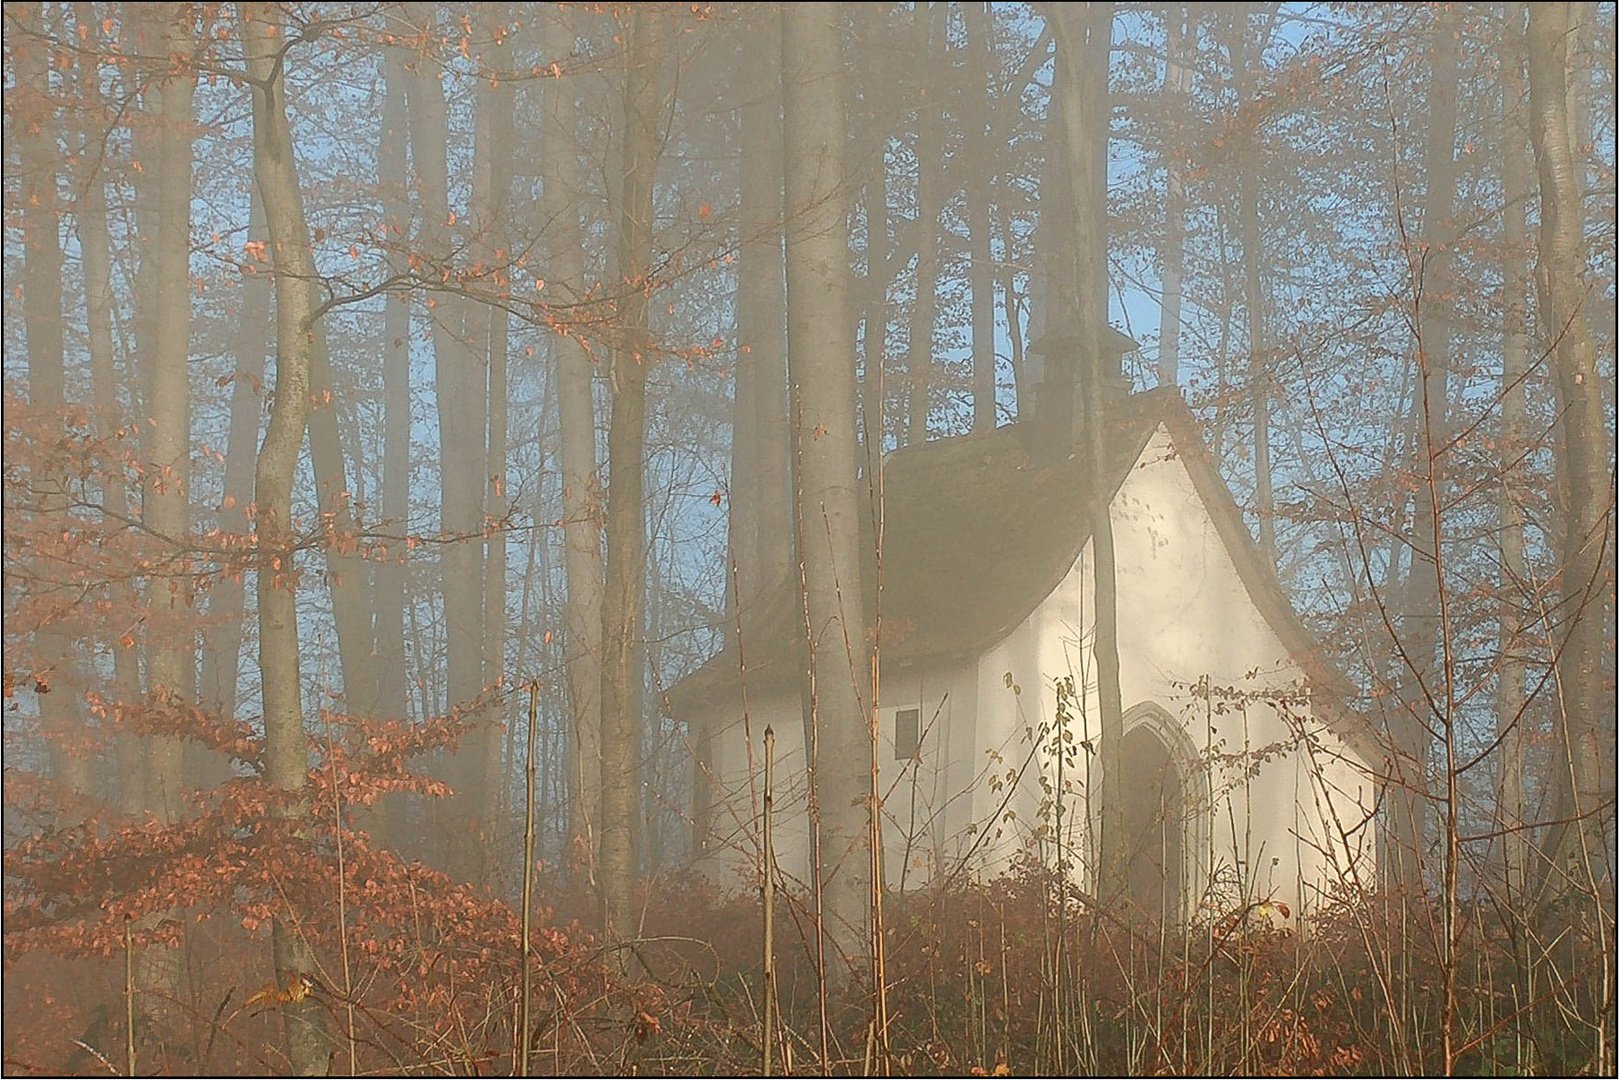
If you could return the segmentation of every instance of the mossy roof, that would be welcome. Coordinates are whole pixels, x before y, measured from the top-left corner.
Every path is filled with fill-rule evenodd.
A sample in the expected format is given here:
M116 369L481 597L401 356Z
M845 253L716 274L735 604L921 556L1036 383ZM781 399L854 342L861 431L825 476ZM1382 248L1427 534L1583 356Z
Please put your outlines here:
M891 452L882 473L882 657L886 667L977 656L1013 630L1061 583L1089 539L1087 504L1096 481L1077 455L1046 463L1032 457L1024 431L1015 423L990 433L936 440ZM1351 689L1300 622L1200 439L1197 422L1174 389L1130 395L1110 410L1101 481L1110 500L1139 460L1151 434L1163 423L1254 602L1316 689L1343 701ZM742 644L749 695L774 693L795 684L802 662L804 624L796 576L769 590L745 625L752 627ZM676 716L738 695L741 671L735 641L670 690L668 703ZM863 515L863 579L867 623L871 626L879 578L872 515Z
M1024 431L1015 423L984 434L934 440L894 451L885 459L880 499L883 531L881 648L886 665L972 656L1013 630L1060 583L1087 541L1086 510L1093 484L1078 455L1043 464L1032 457ZM803 619L796 579L781 581L763 597L742 646L749 692L769 692L796 677L800 664ZM1110 496L1127 475L1157 423L1157 394L1133 395L1111 418L1104 479ZM739 665L734 642L671 690L670 698L677 715L689 704L738 693ZM862 517L864 607L869 627L876 607L879 568L873 530L876 512Z

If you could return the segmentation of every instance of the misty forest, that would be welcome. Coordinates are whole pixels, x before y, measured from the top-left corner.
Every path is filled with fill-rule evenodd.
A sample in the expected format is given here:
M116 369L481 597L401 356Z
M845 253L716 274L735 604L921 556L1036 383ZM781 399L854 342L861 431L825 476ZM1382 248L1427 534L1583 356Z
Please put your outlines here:
M26 0L4 14L4 1075L1323 1075L1614 1075L1616 1056L1616 5L1606 3L198 3Z

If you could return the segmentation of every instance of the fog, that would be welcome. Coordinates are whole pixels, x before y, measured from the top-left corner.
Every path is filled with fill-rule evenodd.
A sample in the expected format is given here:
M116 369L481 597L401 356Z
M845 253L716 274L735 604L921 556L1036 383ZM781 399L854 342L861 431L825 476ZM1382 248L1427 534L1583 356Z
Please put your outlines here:
M6 1073L1240 1073L1614 1070L1616 221L1614 4L163 4L25 2L4 7L4 1066Z

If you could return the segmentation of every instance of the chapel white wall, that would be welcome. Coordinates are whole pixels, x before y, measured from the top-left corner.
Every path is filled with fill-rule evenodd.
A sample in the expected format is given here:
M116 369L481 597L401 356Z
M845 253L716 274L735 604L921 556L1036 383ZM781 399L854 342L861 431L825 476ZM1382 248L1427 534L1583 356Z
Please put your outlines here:
M1215 810L1189 837L1191 902L1198 903L1211 879L1220 884L1208 897L1219 906L1274 898L1298 909L1318 906L1334 882L1358 869L1365 875L1371 851L1355 837L1347 848L1338 826L1360 823L1373 792L1354 755L1299 702L1281 711L1268 701L1302 686L1304 674L1250 597L1201 498L1162 426L1153 436L1110 506L1114 535L1122 702L1126 709L1154 702L1179 724L1183 743L1219 762L1207 772L1205 790ZM1003 869L1021 844L1055 849L1050 806L1043 812L1039 770L1055 785L1056 761L1048 752L1027 756L1032 741L1050 739L1058 680L1068 674L1085 695L1075 721L1077 740L1095 735L1096 685L1091 659L1093 556L1089 542L1069 574L1018 628L985 654L980 664L978 713L981 750L994 749L1007 768L1023 767L1024 781L1012 800L986 786L975 798L975 818L1000 836L984 849L986 872ZM1066 815L1065 848L1086 862L1085 762L1090 755L1080 752L1081 775L1064 777L1079 805ZM1307 759L1289 750L1303 730L1322 746ZM1251 777L1243 766L1268 747L1275 750ZM1196 691L1206 681L1215 691L1208 706ZM1023 693L1015 694L1004 685L1008 674Z
M1336 882L1359 874L1370 883L1370 826L1347 838L1342 832L1363 822L1374 792L1361 761L1301 703L1291 707L1292 721L1264 699L1295 691L1305 676L1251 599L1193 482L1161 426L1112 502L1123 707L1154 703L1175 721L1183 746L1218 763L1200 776L1207 801L1202 827L1189 831L1188 901L1224 907L1273 897L1297 911L1319 907ZM1096 758L1079 748L1059 778L1057 758L1045 748L1054 733L1057 680L1069 675L1082 693L1069 724L1075 747L1096 735L1096 687L1091 658L1093 561L1089 543L1055 589L1013 631L974 660L885 670L880 719L880 788L885 794L885 876L891 887L910 886L965 864L980 877L1003 872L1025 850L1052 864L1060 853L1083 884L1089 862L1088 774ZM751 764L739 704L726 705L715 741L717 783L724 795L706 868L721 881L758 883L758 813L765 726L776 734L776 847L779 867L792 879L808 882L810 861L802 724L798 693L750 696ZM918 764L894 761L893 709L918 706L925 730ZM1243 765L1262 749L1291 747L1302 730L1313 738L1313 753L1278 752L1249 777ZM1049 794L1061 781L1070 801L1059 831ZM1214 687L1207 703L1196 690Z

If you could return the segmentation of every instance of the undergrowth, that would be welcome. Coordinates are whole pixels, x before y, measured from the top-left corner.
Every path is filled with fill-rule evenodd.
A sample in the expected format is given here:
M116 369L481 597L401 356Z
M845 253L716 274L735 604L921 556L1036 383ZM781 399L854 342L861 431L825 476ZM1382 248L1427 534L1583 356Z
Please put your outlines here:
M859 989L829 1010L824 1040L813 921L800 897L782 896L778 913L779 1061L795 1074L833 1073L913 1075L1133 1074L1372 1075L1434 1071L1437 968L1411 930L1422 914L1387 897L1360 897L1295 928L1239 910L1186 926L1129 925L1088 908L1085 898L1028 862L999 880L893 895L886 900L890 1030L877 1039ZM285 1072L265 919L293 914L319 955L326 978L309 990L328 1012L336 1073L512 1075L515 1071L519 925L514 906L368 846L363 834L348 833L344 897L346 944L338 934L335 872L294 872L290 863L331 866L317 836L298 860L269 858L271 839L256 853L283 869L242 877L167 909L159 925L134 919L130 948L179 958L175 1000L143 1003L133 1036L139 1074ZM580 879L542 882L531 983L530 1071L536 1075L622 1073L677 1075L757 1074L761 1066L761 909L757 895L724 894L698 876L666 875L640 896L641 937L608 947L585 928L590 894ZM8 852L4 1056L7 1075L123 1075L128 1040L123 918L116 904L45 896L25 853L39 853L39 840ZM1541 958L1541 998L1526 1000L1509 928L1480 917L1465 943L1469 1012L1462 1018L1465 1070L1485 1076L1593 1072L1604 1050L1582 1034L1596 960L1577 925L1566 928L1555 957ZM42 901L28 917L21 902Z

